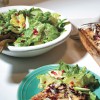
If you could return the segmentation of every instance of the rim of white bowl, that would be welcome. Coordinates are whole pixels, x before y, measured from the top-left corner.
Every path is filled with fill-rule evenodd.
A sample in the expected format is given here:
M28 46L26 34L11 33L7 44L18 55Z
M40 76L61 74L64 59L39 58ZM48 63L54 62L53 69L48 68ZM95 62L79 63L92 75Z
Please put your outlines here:
M66 31L62 32L62 34L58 37L55 39L51 41L46 43L33 46L19 47L7 45L9 46L7 46L8 50L13 51L22 51L35 50L45 48L51 46L55 45L53 46L55 46L60 42L64 40L69 34L71 30L71 24L69 24L65 26ZM15 5L17 6L10 6L2 7L0 8L0 12L7 12L8 10L15 9L20 10L25 9L29 9L33 7L35 8L39 8L45 12L46 11L50 11L52 13L58 13L54 11L49 9L35 6L31 6L17 5L19 6ZM65 17L61 15L61 19L65 19L67 18L63 18Z

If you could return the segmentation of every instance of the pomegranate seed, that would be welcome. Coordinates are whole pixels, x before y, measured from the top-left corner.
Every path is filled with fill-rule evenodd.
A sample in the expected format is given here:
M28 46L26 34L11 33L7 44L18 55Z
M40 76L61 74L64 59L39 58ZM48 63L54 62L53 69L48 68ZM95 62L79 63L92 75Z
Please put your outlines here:
M100 38L100 36L98 35L94 35L93 38L95 40L99 40Z
M21 36L24 36L24 33L22 33Z
M18 21L17 19L17 23L20 23L19 19Z
M33 32L34 35L37 35L38 33L37 29L34 29Z
M15 12L15 16L18 16L20 14L16 13Z
M54 71L51 71L52 74L56 75L58 74Z
M69 83L73 85L75 83L72 81Z
M24 22L23 27L26 27L26 24Z
M64 69L63 71L62 69L62 73L65 73Z
M46 84L46 81L44 81L44 84Z

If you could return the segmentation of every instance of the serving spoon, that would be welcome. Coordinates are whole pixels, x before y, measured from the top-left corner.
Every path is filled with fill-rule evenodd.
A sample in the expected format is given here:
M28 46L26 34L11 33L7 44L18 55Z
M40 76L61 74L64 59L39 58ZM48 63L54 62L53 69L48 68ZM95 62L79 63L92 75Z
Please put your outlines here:
M3 50L7 47L7 43L10 43L16 41L12 39L7 39L0 41L0 54L2 51Z

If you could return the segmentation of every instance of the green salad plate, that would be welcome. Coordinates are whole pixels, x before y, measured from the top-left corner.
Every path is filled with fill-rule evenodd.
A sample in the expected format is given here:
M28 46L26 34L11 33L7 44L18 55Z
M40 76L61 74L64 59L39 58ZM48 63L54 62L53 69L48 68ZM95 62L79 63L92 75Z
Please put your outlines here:
M38 68L34 70L27 75L26 76L22 81L20 84L19 88L18 89L18 97L17 95L18 99L19 100L30 100L32 96L33 96L41 91L42 90L38 88L39 80L37 78L38 75L47 73L49 71L57 68L58 66L58 64L52 64L50 65L46 65ZM100 86L96 89L95 90L94 92L98 97L100 100ZM96 80L97 78L100 83L100 77L92 72L91 73L95 76Z

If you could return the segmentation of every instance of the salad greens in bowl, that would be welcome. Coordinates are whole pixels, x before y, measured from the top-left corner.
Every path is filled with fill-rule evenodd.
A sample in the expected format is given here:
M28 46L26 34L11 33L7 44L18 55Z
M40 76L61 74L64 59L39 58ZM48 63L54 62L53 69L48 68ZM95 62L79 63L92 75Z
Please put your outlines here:
M92 72L87 70L87 68L85 67L79 67L76 63L76 65L67 64L63 62L58 63L60 64L52 64L43 66L29 73L24 79L21 83L18 90L18 100L38 100L38 97L40 96L44 98L39 99L40 100L100 100L100 76L98 76ZM46 94L46 98L45 96L44 94Z
M28 6L8 6L10 7L6 7L0 8L0 45L1 43L3 47L1 48L4 49L7 45L8 50L16 52L21 51L36 50L50 47L54 47L61 43L65 41L66 37L68 37L69 34L71 30L71 25L69 21L59 14L47 9L43 8Z

